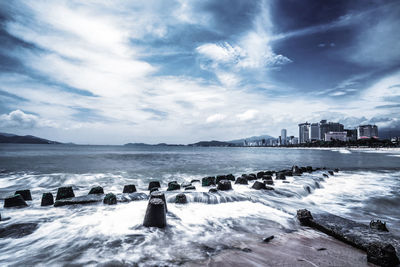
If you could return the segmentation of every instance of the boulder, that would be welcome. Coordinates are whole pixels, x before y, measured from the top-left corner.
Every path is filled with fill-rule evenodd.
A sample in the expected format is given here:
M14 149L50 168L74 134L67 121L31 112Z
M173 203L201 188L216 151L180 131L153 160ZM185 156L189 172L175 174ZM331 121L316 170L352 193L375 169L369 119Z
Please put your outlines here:
M335 167L334 172L338 173L340 171L338 170L340 169L336 168Z
M42 196L41 202L41 206L46 206L53 205L54 203L54 198L52 194L53 193L48 192L47 193L43 193Z
M264 244L265 243L269 243L273 238L274 240L274 236L272 235L268 237L263 239Z
M256 176L258 178L262 178L265 174L265 172L263 171L261 171L257 173Z
M161 186L160 187L160 182L158 181L150 181L149 183L148 190L151 190L153 188L160 188Z
M193 179L192 181L191 179L191 183L199 182L201 181L197 179Z
M216 177L216 183L217 185L220 181L224 180L228 180L227 179L225 175L219 175L217 176Z
M58 188L58 189L56 197L56 201L58 200L70 198L75 197L73 190L71 186L67 187L62 187Z
M302 173L307 172L307 168L305 167L300 167L301 172L304 172Z
M235 176L232 174L228 174L227 176L226 174L226 179L231 181L235 181Z
M262 178L262 180L267 181L272 181L273 180L271 175L264 175Z
M181 190L179 189L181 188L180 185L176 182L170 182L168 185L167 191Z
M267 185L273 185L274 184L273 180L264 180L264 184ZM284 180L283 182L285 182Z
M239 184L248 185L248 180L244 177L238 177L236 180L235 184Z
M202 178L202 186L209 186L214 185L216 184L215 179L216 178L211 176L209 177Z
M189 182L183 182L181 185L181 187L185 188L188 187L192 186L193 185Z
M264 183L257 181L255 181L252 187L254 189L258 190L265 189L266 187Z
M256 180L257 178L256 174L252 173L251 173L249 174L248 175L248 180Z
M104 194L104 191L102 187L100 186L95 187L91 188L90 192L87 194Z
M306 166L307 173L308 172L312 172L313 170L312 166Z
M323 177L328 178L330 176L324 173L323 176Z
M297 210L297 218L302 225L308 226L313 218L311 214L311 212L306 209L299 209L301 210Z
M302 172L298 166L294 165L293 167L292 165L292 171L293 175L298 176L299 176L303 173Z
M209 188L209 193L216 193L219 191L215 188L211 188L210 190Z
M272 176L274 172L272 171L266 171L265 170L264 175L271 175Z
M155 188L150 189L150 193L154 192L155 191L159 191L157 187L153 187Z
M137 191L136 188L137 187L133 184L128 184L130 185L125 185L123 189L123 193L133 193Z
M282 183L291 183L289 181L285 180L283 180Z
M29 235L36 231L39 227L37 223L18 223L16 224L12 224L2 227L0 227L0 238L15 238L13 239L21 238L25 236Z
M378 242L372 242L367 248L367 258L368 262L370 262L379 266L389 267L392 266L398 266L399 262L399 260L396 254L396 250L395 249L391 244L387 244Z
M186 204L188 202L185 194L181 193L179 194L177 194L175 198L175 203L180 204Z
M285 176L293 176L293 172L291 170L287 170L283 172Z
M116 195L112 193L107 193L109 194L106 194L103 200L103 203L109 205L113 205L117 204L117 200Z
M32 199L30 190L18 190L15 192L15 196L16 194L20 194L26 202L27 201L31 201Z
M86 204L90 204L99 202L103 201L103 196L101 195L95 194L92 194L84 196L76 197L75 197L64 199L55 200L54 207L58 207L70 205L76 205L81 204L79 205Z
M369 225L371 229L375 229L376 230L385 232L389 232L389 231L386 226L386 221L384 224L382 221L378 220L377 221L371 220Z
M217 186L217 189L223 191L232 190L231 182L228 180L223 180L219 182Z
M276 173L276 179L279 180L286 180L286 177L284 173L280 172Z
M20 194L17 194L13 196L10 196L4 199L4 208L17 207L24 207L28 206L24 199L23 198Z
M161 199L164 203L165 208L166 212L168 212L166 198L165 199L165 194L161 192L157 191L153 192L150 195L150 199L156 198Z
M196 190L196 187L194 186L189 186L185 188L185 191L190 190Z
M153 198L149 200L144 220L143 225L146 227L153 227L164 228L166 225L166 210L164 202L161 199L157 198Z
M331 170L330 170L327 172L331 175L334 175L334 172Z

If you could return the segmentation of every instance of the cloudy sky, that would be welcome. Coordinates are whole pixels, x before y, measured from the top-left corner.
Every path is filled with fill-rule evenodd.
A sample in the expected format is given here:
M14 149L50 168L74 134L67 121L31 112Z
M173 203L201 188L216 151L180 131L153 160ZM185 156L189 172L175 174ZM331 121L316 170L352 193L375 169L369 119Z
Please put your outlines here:
M263 1L233 0L215 0L51 1L30 1L0 1L0 132L31 134L58 141L91 144L122 144L128 142L167 143L188 143L204 140L228 140L255 135L267 134L278 137L281 128L288 128L288 135L297 135L297 123L324 119L343 122L348 128L363 123L374 123L381 127L400 127L400 2L379 0L267 0Z

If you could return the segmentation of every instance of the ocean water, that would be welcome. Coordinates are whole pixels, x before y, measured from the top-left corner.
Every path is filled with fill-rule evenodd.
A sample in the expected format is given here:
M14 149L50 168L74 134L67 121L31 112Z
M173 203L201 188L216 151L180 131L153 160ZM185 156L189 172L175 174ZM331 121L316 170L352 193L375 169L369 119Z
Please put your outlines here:
M306 208L314 212L325 211L368 224L371 219L381 219L386 221L390 231L400 235L400 151L354 150L336 149L328 150L302 149L252 148L156 147L91 146L43 145L20 145L6 144L0 146L0 211L2 218L10 218L0 221L0 232L7 227L17 228L21 225L28 225L35 230L26 236L11 236L0 238L0 266L13 265L140 265L175 265L204 259L225 249L243 247L248 241L261 240L266 236L295 231L300 228L294 216L297 209ZM97 204L62 207L40 207L41 194L50 191L55 196L58 187L72 185L76 196L87 195L91 187L101 185L106 192L121 193L124 185L134 183L139 192L147 193L148 181L159 180L164 191L169 181L175 180L180 183L212 175L254 173L258 171L289 169L292 165L334 168L339 168L340 172L328 178L323 177L324 170L287 178L288 183L276 180L273 191L259 191L251 189L252 181L247 185L233 185L233 191L208 194L209 188L195 182L196 191L185 192L190 203L183 205L174 204L173 200L178 191L166 192L168 204L167 227L163 229L147 228L142 226L147 204L146 200L128 202L110 206ZM29 207L17 209L3 209L3 199L19 189L31 189L33 200L28 202Z

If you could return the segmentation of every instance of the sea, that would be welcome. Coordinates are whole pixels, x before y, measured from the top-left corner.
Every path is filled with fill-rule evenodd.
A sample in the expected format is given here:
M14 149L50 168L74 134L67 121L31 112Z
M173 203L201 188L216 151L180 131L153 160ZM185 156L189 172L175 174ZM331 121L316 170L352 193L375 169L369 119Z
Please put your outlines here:
M384 220L392 233L400 235L400 150L352 149L298 149L255 147L198 147L176 146L101 146L0 144L0 237L0 266L30 266L34 265L51 266L130 266L174 266L206 259L224 250L241 246L252 240L261 240L267 236L296 231L300 228L295 216L298 209L306 208L313 212L328 212L366 224L373 219ZM93 186L103 186L105 193L121 194L125 184L135 184L138 191L148 194L148 182L155 180L160 181L162 191L166 190L169 181L188 182L208 176L232 174L236 177L260 171L289 169L294 165L327 169L292 177L287 177L287 181L274 180L274 191L255 190L251 188L253 181L246 185L233 184L233 190L208 194L209 187L202 187L200 183L194 182L195 191L170 191L165 193L168 204L167 227L163 229L142 227L148 201L140 200L108 205L100 203L59 207L41 207L41 195L50 191L55 197L58 187L72 186L76 196L85 196ZM20 189L31 189L32 199L25 208L3 208L3 199ZM174 204L175 195L184 192L187 196L189 204ZM28 224L27 233L5 234L6 229L17 229ZM323 174L337 167L339 172L326 178Z

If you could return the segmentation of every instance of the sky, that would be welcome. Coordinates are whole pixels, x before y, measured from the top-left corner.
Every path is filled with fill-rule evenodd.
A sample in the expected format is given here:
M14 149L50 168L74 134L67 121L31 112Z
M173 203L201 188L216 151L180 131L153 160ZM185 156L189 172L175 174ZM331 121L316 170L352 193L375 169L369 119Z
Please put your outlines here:
M281 128L286 128L289 135L298 135L298 124L304 122L317 122L323 119L342 123L347 127L355 127L360 124L376 124L381 129L400 129L400 2L380 0L193 0L150 0L22 1L0 1L0 131L24 135L30 134L57 141L85 144L121 144L132 142L187 144L203 140L229 140L258 135L279 136Z

